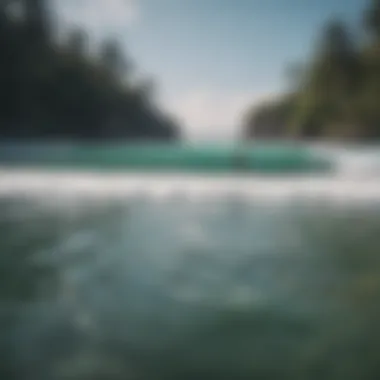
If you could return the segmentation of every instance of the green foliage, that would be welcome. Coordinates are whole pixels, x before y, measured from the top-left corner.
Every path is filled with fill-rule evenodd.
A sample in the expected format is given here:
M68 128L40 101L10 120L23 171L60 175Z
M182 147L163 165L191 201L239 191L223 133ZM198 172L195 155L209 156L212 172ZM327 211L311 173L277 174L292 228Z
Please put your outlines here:
M106 40L99 48L99 54L91 57L88 51L88 39L84 30L69 30L63 43L54 40L46 0L24 0L19 3L25 7L21 17L13 17L8 7L15 1L0 1L0 100L2 105L0 109L0 138L41 138L88 139L156 139L177 138L178 127L157 109L145 88L137 85L132 86L133 80L129 64L116 40Z
M364 15L364 24L366 28L371 35L377 39L379 39L380 37L380 1L378 0L371 0L370 6L368 8Z
M355 42L360 39L352 36L347 26L339 20L332 20L326 24L313 55L304 69L297 74L297 70L292 70L292 89L279 100L258 108L248 120L245 127L248 136L262 137L273 136L279 137L318 138L378 139L380 135L380 109L379 105L380 93L380 46L379 42L380 32L380 1L376 0L369 6L364 16L366 29L370 32L370 39L361 45ZM282 112L285 106L290 112Z

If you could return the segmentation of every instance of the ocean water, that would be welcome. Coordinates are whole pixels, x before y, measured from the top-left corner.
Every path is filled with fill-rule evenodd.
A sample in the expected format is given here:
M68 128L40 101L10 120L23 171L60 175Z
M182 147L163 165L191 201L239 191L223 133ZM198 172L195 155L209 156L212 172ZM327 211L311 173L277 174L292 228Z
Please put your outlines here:
M322 379L378 379L380 374L378 359L380 345L378 323L380 312L380 181L376 151L314 147L335 161L335 173L287 175L172 173L132 173L63 169L58 171L36 166L1 167L0 172L0 329L0 379Z
M57 170L69 167L74 170L100 170L149 172L153 171L207 173L232 173L243 172L280 173L316 171L327 171L331 169L331 163L323 156L306 146L299 144L263 144L258 145L244 144L235 145L229 144L192 144L183 142L174 144L152 143L119 144L79 143L40 143L34 142L23 144L7 142L0 145L0 162L9 165L21 165L26 163L30 166L45 167Z

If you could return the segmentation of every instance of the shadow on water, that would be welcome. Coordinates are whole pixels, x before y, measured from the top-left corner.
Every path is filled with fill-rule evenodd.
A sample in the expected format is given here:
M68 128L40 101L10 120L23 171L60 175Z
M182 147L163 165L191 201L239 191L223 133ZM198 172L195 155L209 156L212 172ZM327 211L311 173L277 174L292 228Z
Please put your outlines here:
M1 379L212 379L378 379L380 374L378 359L380 344L378 322L380 315L380 222L380 212L372 207L288 207L275 224L277 209L234 204L214 207L213 212L201 219L202 211L186 210L178 204L176 208L114 203L48 203L15 199L1 199L0 209ZM190 212L212 241L204 240L192 229L191 246L184 246L174 226L184 222ZM263 231L271 225L273 234L265 240ZM159 229L157 223L160 218L168 225ZM228 229L228 217L235 228ZM160 217L149 214L153 209ZM277 224L283 224L282 235ZM219 233L221 244L215 241Z

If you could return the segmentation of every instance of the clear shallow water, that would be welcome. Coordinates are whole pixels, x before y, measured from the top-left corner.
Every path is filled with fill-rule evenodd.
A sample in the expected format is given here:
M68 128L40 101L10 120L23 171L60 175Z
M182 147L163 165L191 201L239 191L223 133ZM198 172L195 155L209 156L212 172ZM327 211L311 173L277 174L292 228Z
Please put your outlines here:
M375 176L359 181L353 176L280 178L228 176L131 175L13 170L3 169L0 180L1 202L0 206L1 296L1 341L3 378L30 379L279 379L377 379L380 372L377 357L379 351L378 320L380 312L380 265L378 253L380 245L380 186Z

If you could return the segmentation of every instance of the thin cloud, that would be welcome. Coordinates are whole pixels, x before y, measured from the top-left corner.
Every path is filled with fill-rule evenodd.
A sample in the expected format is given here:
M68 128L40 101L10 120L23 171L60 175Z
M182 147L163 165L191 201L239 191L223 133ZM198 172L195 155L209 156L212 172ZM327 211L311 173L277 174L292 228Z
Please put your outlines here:
M138 0L54 0L55 7L59 24L64 28L71 27L78 27L82 28L90 34L97 36L106 34L108 35L122 33L126 27L130 27L134 25L139 21L140 15L140 9Z

